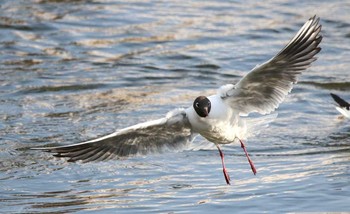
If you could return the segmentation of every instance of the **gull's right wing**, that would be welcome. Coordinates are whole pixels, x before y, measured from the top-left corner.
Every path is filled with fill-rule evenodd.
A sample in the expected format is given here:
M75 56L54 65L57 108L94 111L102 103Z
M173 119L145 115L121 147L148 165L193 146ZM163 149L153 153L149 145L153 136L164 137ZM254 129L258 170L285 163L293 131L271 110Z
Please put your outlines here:
M165 150L172 150L186 145L192 141L193 135L186 113L184 109L177 109L170 112L165 117L160 119L138 124L118 131L109 135L96 139L76 144L53 147L31 148L37 150L42 150L46 152L57 153L53 156L60 157L64 157L69 158L68 161L76 161L80 160L84 162L93 161L99 161L137 154L143 154L155 152L161 152Z

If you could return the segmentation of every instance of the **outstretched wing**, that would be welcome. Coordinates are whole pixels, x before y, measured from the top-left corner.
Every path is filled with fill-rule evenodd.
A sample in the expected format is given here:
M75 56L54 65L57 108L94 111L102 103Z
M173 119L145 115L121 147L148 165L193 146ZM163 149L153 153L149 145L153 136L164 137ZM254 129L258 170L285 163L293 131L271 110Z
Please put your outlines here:
M319 23L319 18L314 17L308 20L294 37L278 54L268 61L261 65L256 67L242 78L235 86L231 84L231 87L224 86L220 96L237 112L241 115L247 115L252 112L257 112L263 114L267 114L275 110L284 99L286 95L290 92L293 86L297 82L297 78L301 73L302 71L309 67L311 63L317 59L315 56L321 49L319 45L323 37L320 35L321 27Z
M42 148L32 148L48 152L57 153L53 156L60 157L65 157L69 158L68 161L75 161L82 160L83 162L94 161L99 161L111 159L118 157L156 152L160 152L167 149L171 150L185 145L192 141L193 134L184 109L177 109L167 114L165 118L160 119L138 124L118 131L109 135L96 139L76 144L65 146Z

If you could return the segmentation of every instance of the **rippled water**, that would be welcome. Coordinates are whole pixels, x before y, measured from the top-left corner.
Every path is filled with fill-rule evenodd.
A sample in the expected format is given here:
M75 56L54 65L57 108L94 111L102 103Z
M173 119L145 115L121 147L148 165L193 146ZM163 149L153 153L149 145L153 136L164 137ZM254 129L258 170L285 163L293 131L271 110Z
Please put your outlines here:
M0 160L0 211L4 213L58 213L96 211L107 213L139 212L186 213L228 213L326 211L350 211L350 130L349 121L339 118L329 95L330 91L350 100L350 4L345 1L264 1L260 3L252 1L128 1L2 0L0 4ZM143 156L114 161L84 164L67 162L28 148L38 146L71 144L109 133L126 126L161 117L172 108L190 106L194 97L204 92L210 94L223 84L234 82L257 64L264 62L280 50L308 18L315 14L320 15L323 28L322 51L317 62L305 72L291 94L278 110L279 116L269 127L248 141L247 146L259 173L254 177L239 145L229 145L223 148L226 155L226 163L233 181L231 186L225 185L218 151L200 137L195 140L193 147L172 153Z

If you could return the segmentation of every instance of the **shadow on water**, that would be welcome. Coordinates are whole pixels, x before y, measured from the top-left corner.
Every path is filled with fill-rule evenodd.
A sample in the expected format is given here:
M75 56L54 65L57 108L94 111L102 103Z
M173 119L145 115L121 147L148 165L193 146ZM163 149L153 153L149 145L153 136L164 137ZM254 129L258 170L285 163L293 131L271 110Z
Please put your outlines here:
M329 82L331 83L323 82L314 82L306 81L302 81L298 83L301 84L311 85L321 89L329 90L333 90L348 91L350 90L350 82Z
M16 93L23 94L34 94L38 93L57 92L68 91L75 92L85 90L89 90L93 89L102 88L106 86L105 84L85 84L81 85L74 85L56 86L48 86L34 87L26 89L24 89Z
M108 209L122 207L126 203L131 203L131 201L125 201L128 199L121 199L126 197L137 188L125 189L117 189L102 189L90 191L80 191L82 192L71 190L63 191L45 192L40 194L32 195L21 195L20 197L31 199L36 198L43 201L47 198L56 198L58 202L37 202L32 204L30 208L41 210L55 210L55 208L60 208L65 207L64 212L72 212L82 210L98 210L100 205L94 206L82 206L80 205L98 204L103 205L103 207ZM83 182L89 182L88 180ZM79 208L73 208L77 206Z

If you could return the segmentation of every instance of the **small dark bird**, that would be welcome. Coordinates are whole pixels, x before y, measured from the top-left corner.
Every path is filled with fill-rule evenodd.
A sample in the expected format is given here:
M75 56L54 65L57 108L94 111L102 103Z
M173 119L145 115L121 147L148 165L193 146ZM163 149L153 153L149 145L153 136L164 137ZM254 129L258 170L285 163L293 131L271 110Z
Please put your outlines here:
M350 118L350 104L338 96L338 95L331 93L330 94L334 100L339 106L336 106L336 109L344 116L348 118Z

